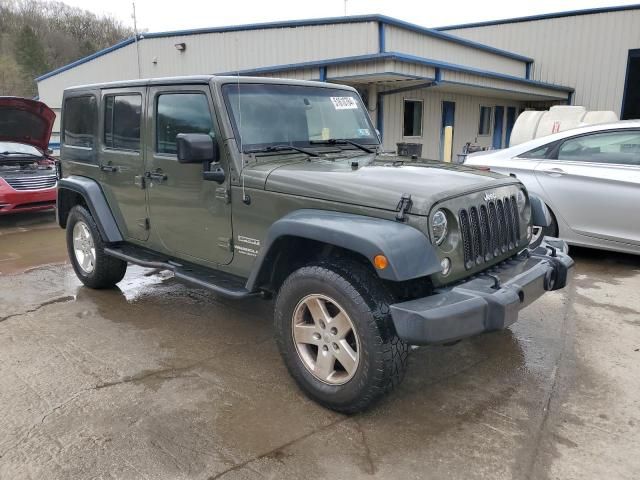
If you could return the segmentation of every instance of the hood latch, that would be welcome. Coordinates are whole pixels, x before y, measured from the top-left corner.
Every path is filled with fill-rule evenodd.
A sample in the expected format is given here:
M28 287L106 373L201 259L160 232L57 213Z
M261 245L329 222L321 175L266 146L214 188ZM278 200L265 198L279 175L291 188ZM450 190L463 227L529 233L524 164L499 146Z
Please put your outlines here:
M412 206L412 202L411 195L406 193L403 193L399 202L396 208L397 213L396 218L397 221L404 222L406 219L405 214L410 212Z

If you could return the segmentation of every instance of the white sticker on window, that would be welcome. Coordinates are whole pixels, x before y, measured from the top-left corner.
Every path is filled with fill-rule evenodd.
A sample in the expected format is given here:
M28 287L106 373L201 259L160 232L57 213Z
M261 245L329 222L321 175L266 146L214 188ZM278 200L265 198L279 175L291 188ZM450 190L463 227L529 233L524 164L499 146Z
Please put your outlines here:
M353 97L330 97L330 98L336 110L351 109L357 109L358 105Z
M362 128L363 129L358 129L358 133L359 137L366 137L370 136L370 131L371 130Z

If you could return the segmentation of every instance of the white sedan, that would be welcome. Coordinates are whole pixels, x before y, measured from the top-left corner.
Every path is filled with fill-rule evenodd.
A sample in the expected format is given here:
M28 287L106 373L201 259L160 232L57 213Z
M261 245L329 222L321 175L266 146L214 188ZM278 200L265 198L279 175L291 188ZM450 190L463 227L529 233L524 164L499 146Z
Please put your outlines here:
M553 217L552 225L543 229L541 234L561 237L570 244L631 253L640 254L640 120L635 120L582 127L535 139L510 148L495 151L479 152L468 157L464 165L488 167L498 173L515 175L531 193L538 195L548 205Z

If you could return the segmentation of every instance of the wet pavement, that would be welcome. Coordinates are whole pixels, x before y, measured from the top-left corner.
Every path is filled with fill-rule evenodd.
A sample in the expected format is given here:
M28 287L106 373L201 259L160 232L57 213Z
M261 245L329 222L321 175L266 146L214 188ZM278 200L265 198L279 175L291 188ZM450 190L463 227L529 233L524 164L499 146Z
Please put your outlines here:
M421 348L412 353L408 375L401 387L368 413L348 417L325 410L304 397L288 375L278 355L271 331L272 304L257 299L240 303L219 299L204 291L182 286L169 275L131 266L118 290L94 291L80 286L65 258L64 236L49 213L0 222L0 479L258 479L262 478L419 479L461 478L468 479L639 479L640 467L640 257L578 249L572 252L577 261L575 281L566 290L548 294L522 312L520 321L508 330L483 336L448 347Z

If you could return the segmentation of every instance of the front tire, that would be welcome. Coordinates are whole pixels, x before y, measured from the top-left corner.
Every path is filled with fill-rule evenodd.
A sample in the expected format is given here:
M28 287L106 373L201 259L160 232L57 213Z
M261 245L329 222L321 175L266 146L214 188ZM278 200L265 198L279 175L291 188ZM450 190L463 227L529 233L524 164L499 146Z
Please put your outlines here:
M75 272L85 286L95 289L113 288L124 276L127 268L127 263L119 259L104 254L104 244L96 224L91 215L83 206L77 205L71 209L67 220L66 233L67 246L69 257Z
M398 338L393 327L388 306L393 300L373 271L355 262L340 265L328 264L308 266L296 270L286 279L279 292L275 304L275 323L276 339L283 359L295 381L308 396L325 407L344 413L354 413L367 409L402 381L406 369L409 346Z

